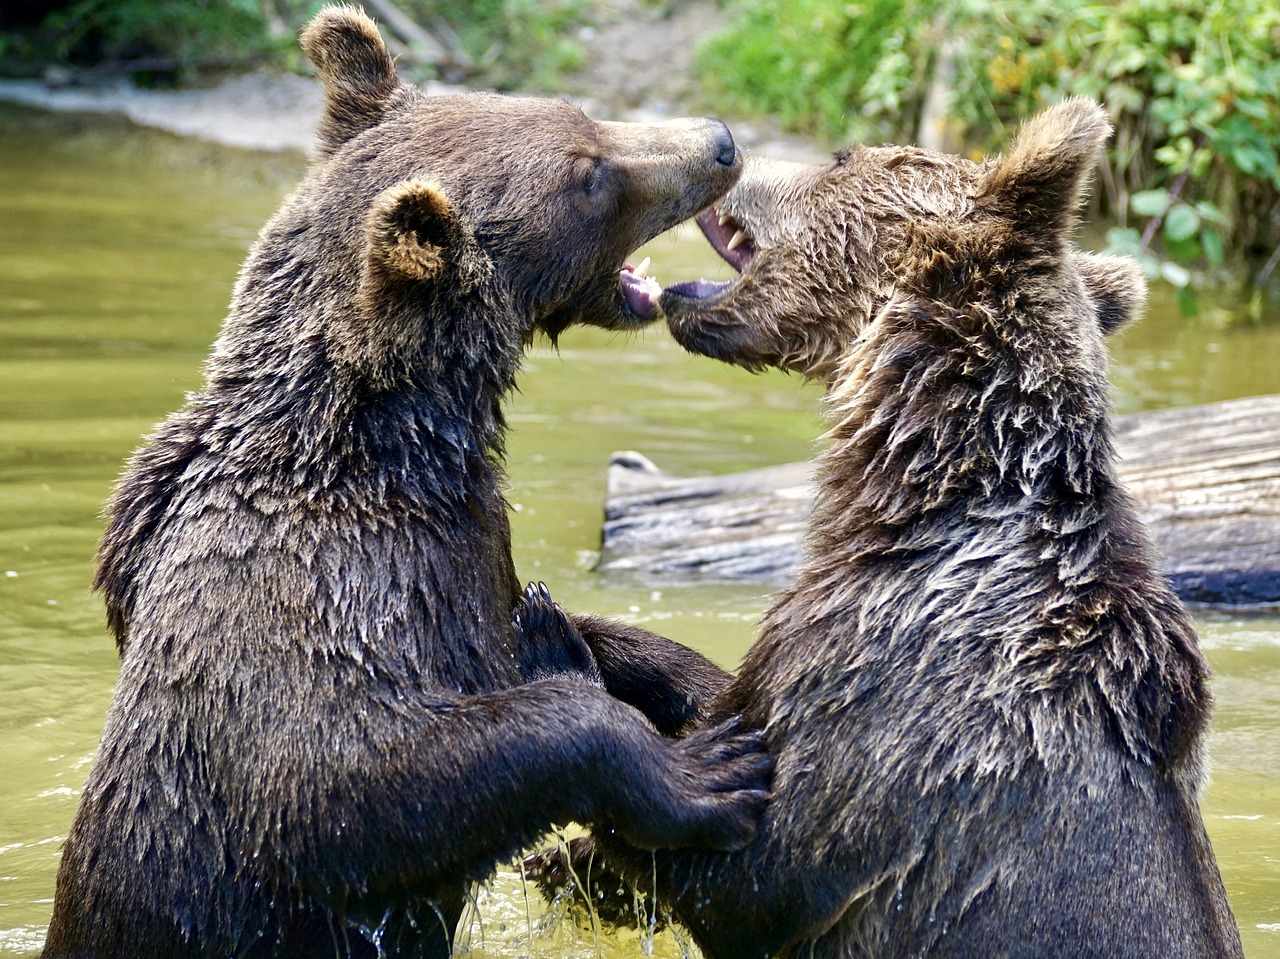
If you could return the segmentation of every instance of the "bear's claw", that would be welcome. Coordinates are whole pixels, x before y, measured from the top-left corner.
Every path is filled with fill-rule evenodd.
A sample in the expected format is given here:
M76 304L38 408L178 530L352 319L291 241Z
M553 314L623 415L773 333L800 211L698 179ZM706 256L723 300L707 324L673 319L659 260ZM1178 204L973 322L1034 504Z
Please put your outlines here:
M558 677L569 677L603 687L603 679L590 649L579 631L562 609L554 602L547 586L541 582L528 584L512 617L521 670L527 682Z

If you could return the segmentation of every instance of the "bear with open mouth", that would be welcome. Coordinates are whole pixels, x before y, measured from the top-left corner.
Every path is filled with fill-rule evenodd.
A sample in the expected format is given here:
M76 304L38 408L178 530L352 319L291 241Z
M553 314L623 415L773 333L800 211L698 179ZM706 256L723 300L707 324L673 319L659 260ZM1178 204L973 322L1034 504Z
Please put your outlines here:
M122 656L101 744L62 853L45 957L446 957L469 887L557 822L605 823L643 848L687 843L728 850L749 840L766 797L771 765L758 733L728 724L680 739L662 737L650 719L601 689L589 656L568 659L513 623L513 614L540 599L517 582L503 482L504 398L513 389L524 346L538 331L554 336L573 322L628 329L657 318L657 287L627 260L633 249L717 199L741 174L740 155L726 126L711 117L645 124L595 122L566 102L475 94L431 96L400 80L375 24L352 6L323 9L301 35L327 93L316 159L249 252L203 384L130 461L111 502L95 578Z
M1198 806L1210 701L1208 674L1190 619L1158 572L1132 502L1117 481L1109 418L1105 336L1141 312L1146 286L1134 262L1078 251L1071 239L1082 197L1111 125L1097 103L1068 99L1025 124L1006 155L980 163L906 147L849 148L825 166L751 159L737 186L698 219L709 240L741 274L727 282L691 281L667 287L661 301L675 339L694 352L753 369L778 366L824 382L830 429L817 469L817 493L800 570L767 612L738 677L701 675L716 692L697 707L704 723L741 713L778 754L773 796L755 839L738 852L641 851L608 832L569 847L577 876L607 904L620 874L688 928L707 957L828 957L842 959L1106 957L1204 959L1241 956L1240 940ZM655 664L625 659L597 623L584 640L598 649L606 685ZM565 863L554 853L530 859L529 868L548 887L565 881Z

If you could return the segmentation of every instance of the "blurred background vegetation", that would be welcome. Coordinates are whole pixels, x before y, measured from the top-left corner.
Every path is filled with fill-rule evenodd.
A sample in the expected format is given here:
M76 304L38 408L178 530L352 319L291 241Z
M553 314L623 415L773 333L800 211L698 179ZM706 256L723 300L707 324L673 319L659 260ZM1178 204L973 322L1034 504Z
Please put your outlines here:
M727 6L727 27L704 43L700 56L710 97L732 112L775 114L788 127L836 140L923 142L980 153L1006 144L1016 121L1070 94L1088 95L1105 103L1118 129L1103 167L1096 212L1114 225L1106 238L1111 249L1137 256L1150 276L1161 277L1183 291L1184 306L1194 309L1193 287L1224 281L1250 286L1255 309L1280 260L1280 5L1273 0L869 0L861 3L791 0L783 17L771 0L740 0Z
M1195 290L1230 284L1259 312L1280 271L1280 9L1275 0L1017 0L720 0L719 30L698 40L699 105L729 117L767 117L833 147L849 142L912 142L979 155L1005 145L1017 120L1069 94L1089 95L1105 102L1117 126L1095 199L1094 217L1111 224L1106 245L1139 258L1149 275L1177 286L1188 311L1195 308ZM322 5L322 0L27 0L0 14L0 70L10 74L33 70L128 71L140 82L190 82L213 71L263 66L302 69L295 38L298 27ZM593 22L631 10L641 31L644 18L677 16L690 0L393 0L423 34L400 31L402 63L419 65L419 75L502 89L557 91L557 78L584 65ZM389 25L385 0L371 0L368 11Z

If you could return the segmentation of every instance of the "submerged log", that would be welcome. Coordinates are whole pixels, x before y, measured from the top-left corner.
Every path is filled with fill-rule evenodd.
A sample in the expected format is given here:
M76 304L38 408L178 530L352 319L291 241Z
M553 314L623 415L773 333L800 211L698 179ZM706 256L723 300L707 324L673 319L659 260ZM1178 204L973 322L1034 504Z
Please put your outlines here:
M1175 590L1187 602L1235 606L1280 604L1280 395L1116 417L1115 430L1121 479L1135 498ZM664 473L638 452L614 453L609 467L600 571L664 578L748 579L773 583L786 582L800 558L802 533L809 515L812 492L811 464L792 464L721 476L677 478Z

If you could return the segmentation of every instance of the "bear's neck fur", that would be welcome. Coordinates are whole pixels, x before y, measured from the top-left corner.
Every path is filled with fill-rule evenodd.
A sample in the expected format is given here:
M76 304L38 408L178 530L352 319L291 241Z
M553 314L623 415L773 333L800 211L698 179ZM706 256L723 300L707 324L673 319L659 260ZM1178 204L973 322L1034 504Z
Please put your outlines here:
M1038 710L1067 710L1115 731L1123 749L1140 762L1161 764L1185 761L1207 717L1206 671L1188 618L1153 568L1145 535L1115 475L1100 334L1089 318L1078 277L1060 273L1063 256L1030 257L1016 277L1002 277L983 262L938 256L948 297L933 296L928 283L898 294L863 332L827 398L835 423L818 467L818 489L808 543L809 560L763 621L761 642L749 653L738 688L778 688L810 678L770 677L789 635L824 636L823 666L840 676L823 685L846 709L859 688L874 696L917 695L917 686L952 682L955 696L966 696L958 676L979 676L995 710L1036 738ZM1025 271L1052 271L1046 282L1029 282Z
M200 402L216 406L227 449L252 447L255 456L273 459L319 493L350 475L384 473L383 482L407 490L428 484L435 495L465 495L480 458L499 470L505 429L501 402L513 388L523 348L523 325L512 309L482 289L460 290L453 286L379 288L375 314L357 276L337 274L324 265L351 254L325 248L344 232L333 229L324 237L282 243L282 234L302 233L287 208L267 230L244 268L229 317L207 368L208 384ZM360 489L371 490L377 486L361 479Z
M303 516L322 511L334 523L345 523L353 537L410 520L442 537L439 515L466 515L474 542L448 544L448 548L482 552L498 575L509 576L511 597L518 591L510 561L509 524L501 491L504 424L501 403L513 386L523 347L521 329L508 307L446 288L426 297L389 297L381 324L361 310L359 277L321 266L327 253L306 225L290 218L290 205L266 229L242 271L227 321L207 367L205 389L189 397L186 408L162 423L130 463L109 505L111 520L100 545L94 587L103 591L109 626L124 652L139 571L151 536L194 487L256 509L280 510L289 503L304 502Z

